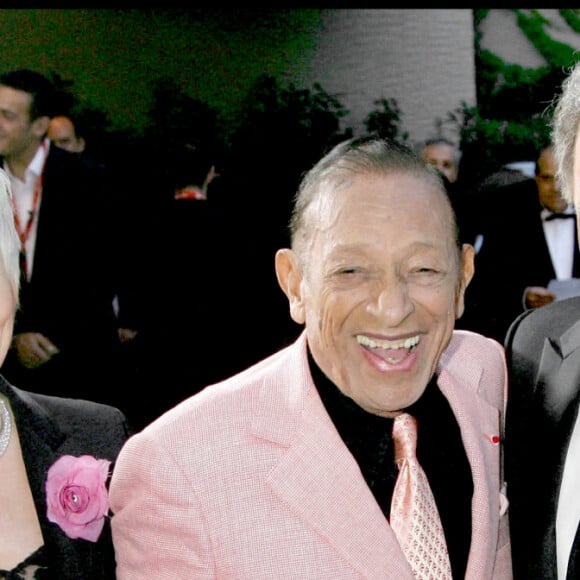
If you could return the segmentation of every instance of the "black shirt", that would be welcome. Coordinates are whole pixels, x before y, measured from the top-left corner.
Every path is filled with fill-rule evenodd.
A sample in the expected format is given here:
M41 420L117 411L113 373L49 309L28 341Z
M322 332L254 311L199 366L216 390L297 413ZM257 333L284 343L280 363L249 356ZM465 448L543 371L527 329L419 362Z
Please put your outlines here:
M446 399L439 389L435 376L430 382L421 398L406 410L417 419L418 427L417 457L428 477L438 508L445 534L454 578L464 578L471 541L471 505L473 486L470 467L463 446L458 423ZM365 480L387 519L390 515L391 498L398 473L398 469L394 461L392 434L393 419L377 416L366 411L339 390L324 374L316 364L309 351L309 364L314 381L324 405L341 437L358 464Z

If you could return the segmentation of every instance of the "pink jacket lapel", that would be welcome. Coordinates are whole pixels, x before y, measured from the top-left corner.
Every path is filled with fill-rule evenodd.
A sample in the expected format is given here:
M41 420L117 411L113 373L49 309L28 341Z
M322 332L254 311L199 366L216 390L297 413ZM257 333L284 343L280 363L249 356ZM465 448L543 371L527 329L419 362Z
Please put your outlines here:
M442 358L438 383L441 390L447 398L460 426L463 442L471 468L474 485L474 493L472 503L472 543L466 577L471 578L486 578L491 577L500 531L500 517L507 509L503 476L500 472L501 453L507 389L505 364L500 344L494 342L470 341L468 333L456 332L452 342ZM482 346L487 346L490 350L486 353Z
M373 579L396 576L398 580L413 580L413 575L385 518L367 485L356 462L340 438L322 403L311 379L307 364L305 340L303 335L299 340L301 347L292 350L290 359L284 361L282 372L288 376L276 381L277 373L269 374L277 384L265 383L262 390L262 405L270 410L273 400L279 401L280 390L290 375L294 375L291 383L295 388L287 391L284 405L277 410L278 421L274 424L266 419L267 413L260 414L264 421L259 418L253 424L254 435L273 440L287 447L287 451L270 476L269 482L274 492L283 499L290 509L317 532L324 543L331 544L342 558L365 578Z

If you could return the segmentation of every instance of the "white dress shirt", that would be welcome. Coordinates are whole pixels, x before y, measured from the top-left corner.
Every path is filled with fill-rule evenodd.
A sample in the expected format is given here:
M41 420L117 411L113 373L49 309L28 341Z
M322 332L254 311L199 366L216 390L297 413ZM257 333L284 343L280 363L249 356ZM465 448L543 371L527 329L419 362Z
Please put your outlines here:
M21 180L12 173L4 161L4 168L10 180L12 192L19 221L23 230L25 228L33 208L34 193L42 173L51 142L46 138L43 145L39 147L31 162L25 171L25 176L24 181ZM42 191L40 191L40 196L30 231L25 243L26 258L28 274L28 279L30 279L34 257L39 210L42 199Z
M567 452L563 476L558 501L556 520L556 544L558 580L565 580L568 563L572 546L580 520L580 499L579 495L580 483L580 413L576 420Z
M556 279L561 280L572 278L574 253L576 240L574 219L555 219L547 222L543 219L552 212L544 208L541 215L543 222L544 233L556 275ZM564 213L568 213L573 214L573 208L569 206Z

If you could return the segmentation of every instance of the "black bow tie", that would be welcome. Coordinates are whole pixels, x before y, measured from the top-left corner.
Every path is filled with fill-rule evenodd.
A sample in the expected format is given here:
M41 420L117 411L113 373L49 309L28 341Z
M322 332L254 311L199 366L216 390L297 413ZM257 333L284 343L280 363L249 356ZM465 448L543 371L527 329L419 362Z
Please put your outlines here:
M561 219L574 218L576 217L576 215L572 213L566 213L552 212L544 218L544 221L549 221L557 219Z

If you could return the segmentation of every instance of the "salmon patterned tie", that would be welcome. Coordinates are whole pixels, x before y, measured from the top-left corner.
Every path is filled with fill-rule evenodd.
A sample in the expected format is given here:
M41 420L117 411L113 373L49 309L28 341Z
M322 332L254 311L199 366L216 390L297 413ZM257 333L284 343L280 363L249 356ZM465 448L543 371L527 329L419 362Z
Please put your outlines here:
M399 471L392 498L390 524L409 562L415 577L422 580L451 580L452 576L444 533L434 498L426 476L416 457L417 425L416 419L408 414L401 414L395 418L393 429L393 437L395 448L395 458Z

